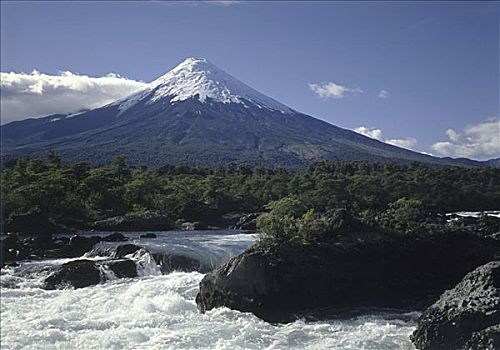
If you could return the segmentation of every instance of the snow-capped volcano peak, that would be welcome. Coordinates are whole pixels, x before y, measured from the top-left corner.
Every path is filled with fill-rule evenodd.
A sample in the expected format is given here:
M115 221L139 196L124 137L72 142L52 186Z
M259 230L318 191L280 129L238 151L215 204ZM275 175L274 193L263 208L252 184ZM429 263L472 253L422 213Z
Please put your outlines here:
M207 98L219 103L240 103L244 105L253 104L259 108L263 108L280 111L284 113L289 113L294 111L269 97L262 94L238 80L214 65L205 58L195 58L191 57L186 59L174 68L162 76L150 83L148 87L143 91L138 92L127 99L120 102L120 109L126 109L140 100L148 99L147 103L153 103L164 98L168 98L170 102L183 101L190 98L197 97L202 103L206 102Z

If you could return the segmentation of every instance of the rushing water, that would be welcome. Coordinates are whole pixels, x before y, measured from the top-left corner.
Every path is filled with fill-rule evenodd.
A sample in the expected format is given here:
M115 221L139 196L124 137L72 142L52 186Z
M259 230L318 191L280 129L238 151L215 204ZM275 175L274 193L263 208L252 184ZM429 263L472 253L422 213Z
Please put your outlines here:
M163 276L149 254L130 256L136 260L141 277L130 279L109 280L98 285L80 289L47 291L40 288L45 277L61 264L73 259L49 260L23 263L19 266L2 269L1 280L1 349L233 349L413 349L408 337L414 329L417 313L371 311L329 320L313 321L298 320L288 324L273 324L267 323L250 314L223 308L200 314L194 301L203 274L196 272L174 272ZM185 254L215 265L220 264L247 248L255 240L255 236L227 231L207 231L203 232L170 232L160 233L157 239L139 239L139 233L127 234L133 242L146 247L151 253L172 252ZM97 247L87 258L100 259L113 247L113 243L105 243Z

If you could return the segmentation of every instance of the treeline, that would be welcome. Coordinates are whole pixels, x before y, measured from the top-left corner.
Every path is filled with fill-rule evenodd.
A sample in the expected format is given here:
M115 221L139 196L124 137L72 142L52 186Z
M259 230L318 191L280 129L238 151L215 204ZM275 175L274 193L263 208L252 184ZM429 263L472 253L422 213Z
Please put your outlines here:
M35 159L21 159L9 161L2 170L2 202L3 218L7 219L13 215L31 212L39 212L58 223L68 224L94 221L135 212L156 211L167 214L174 220L196 221L213 219L229 213L255 212L265 210L268 203L285 198L292 198L308 209L324 212L332 208L345 208L368 220L378 215L410 206L429 212L439 213L462 210L492 210L500 208L500 170L490 168L433 167L421 164L401 165L394 164L326 162L317 163L302 171L292 171L284 169L269 169L245 164L228 166L216 169L178 165L169 165L156 169L144 167L128 167L124 157L116 158L109 166L93 168L84 163L67 164L55 155L50 155L47 160Z

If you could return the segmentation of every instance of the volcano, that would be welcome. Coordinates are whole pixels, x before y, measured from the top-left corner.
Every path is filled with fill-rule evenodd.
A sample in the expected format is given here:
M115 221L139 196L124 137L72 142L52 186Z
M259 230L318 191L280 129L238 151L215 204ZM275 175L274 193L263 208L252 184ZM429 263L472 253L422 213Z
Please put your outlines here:
M480 162L463 159L437 158L387 144L333 125L299 112L257 91L220 69L204 58L189 58L142 89L125 98L99 108L67 115L53 115L13 122L1 127L2 136L3 159L21 156L42 156L52 152L71 162L85 161L95 165L104 164L117 156L125 156L131 164L157 167L166 164L178 164L216 166L232 163L244 163L257 164L268 167L282 167L297 168L321 160L394 162L402 163L415 162L449 165L480 165Z

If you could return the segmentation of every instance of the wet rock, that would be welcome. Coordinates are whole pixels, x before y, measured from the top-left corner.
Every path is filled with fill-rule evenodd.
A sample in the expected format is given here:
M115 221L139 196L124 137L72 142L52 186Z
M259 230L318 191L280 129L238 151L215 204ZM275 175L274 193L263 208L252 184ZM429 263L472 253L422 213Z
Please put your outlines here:
M110 260L104 264L119 278L130 278L137 277L137 270L135 262L129 259L120 259L116 260Z
M60 289L70 287L75 288L82 288L100 283L101 278L100 275L100 270L95 261L88 260L76 260L63 264L57 272L55 272L45 279L45 288L50 290L53 289Z
M151 239L157 238L157 235L153 233L148 233L140 235L140 238Z
M493 261L478 268L466 275L461 282L452 289L445 292L433 305L426 309L419 319L416 331L412 334L411 338L417 349L425 350L456 349L496 349L499 344L500 306L500 261Z
M64 249L60 251L60 255L65 255L69 257L77 257L82 255L91 250L95 244L99 243L102 239L98 236L88 237L84 237L77 235L75 235L70 238L68 246Z
M114 256L118 258L122 258L127 255L132 254L142 249L141 247L134 244L122 244L124 245L120 245L115 249Z
M162 254L153 254L154 259L159 262L160 268L163 274L166 274L175 271L190 272L195 271L202 272L206 272L210 269L203 266L201 262L194 258L185 255L172 253L168 254Z

